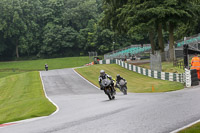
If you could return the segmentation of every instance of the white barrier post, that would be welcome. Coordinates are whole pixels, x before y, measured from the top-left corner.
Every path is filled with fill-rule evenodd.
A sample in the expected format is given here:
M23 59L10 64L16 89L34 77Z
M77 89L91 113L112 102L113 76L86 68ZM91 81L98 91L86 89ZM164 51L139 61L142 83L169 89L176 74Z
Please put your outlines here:
M132 67L130 63L129 66L129 70L132 70Z
M138 67L138 73L141 74L141 69L142 68Z
M190 70L189 70L185 68L185 75L186 87L191 87L191 75Z
M154 78L158 78L157 75L158 72L156 71L154 71Z
M136 72L136 67L137 66L133 65L133 71Z
M148 69L148 76L151 77L151 71L152 70Z
M110 64L110 59L106 59L106 64Z
M100 59L99 64L103 64L103 61L101 60Z
M125 63L125 67L127 70L127 63Z
M169 81L173 81L173 73L169 73Z
M148 75L146 73L146 69L144 67L143 69L143 75Z

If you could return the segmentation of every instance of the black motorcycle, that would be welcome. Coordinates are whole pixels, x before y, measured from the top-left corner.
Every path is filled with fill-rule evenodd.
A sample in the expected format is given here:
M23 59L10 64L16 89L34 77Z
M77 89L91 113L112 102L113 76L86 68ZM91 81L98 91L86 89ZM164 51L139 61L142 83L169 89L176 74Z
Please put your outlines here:
M115 99L115 97L113 93L111 84L111 80L107 79L103 79L101 83L103 88L106 95L108 95L108 97L110 100Z
M120 91L125 95L127 95L127 85L126 87L127 82L123 79L122 78L116 86L118 88L119 88Z

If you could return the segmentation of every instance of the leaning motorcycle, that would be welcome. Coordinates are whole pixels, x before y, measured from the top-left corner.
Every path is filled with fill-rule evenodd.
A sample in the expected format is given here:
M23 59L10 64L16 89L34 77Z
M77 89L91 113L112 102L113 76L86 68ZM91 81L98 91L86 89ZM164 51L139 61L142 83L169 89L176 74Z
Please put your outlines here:
M117 89L118 87L120 91L125 95L127 95L127 85L126 87L127 82L125 80L121 79L119 82L119 84L117 84Z
M114 96L111 86L112 88L111 84L111 80L110 80L106 78L107 79L103 79L101 85L102 83L102 86L106 95L107 95L110 100L115 99L115 96Z

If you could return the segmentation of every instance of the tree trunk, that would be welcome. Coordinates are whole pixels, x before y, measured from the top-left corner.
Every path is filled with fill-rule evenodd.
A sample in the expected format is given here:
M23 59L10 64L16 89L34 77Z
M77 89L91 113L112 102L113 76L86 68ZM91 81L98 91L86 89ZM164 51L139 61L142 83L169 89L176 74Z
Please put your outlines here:
M19 57L19 52L18 45L18 41L16 41L16 55L18 59Z
M161 60L164 61L165 60L164 47L163 37L162 30L162 23L159 23L158 26L158 41L160 49L161 55Z
M169 47L170 57L170 61L174 61L174 38L173 34L174 30L174 25L171 23L169 23Z
M153 30L150 30L149 35L150 42L151 44L152 54L154 54L155 48L154 39L154 35Z
M164 52L164 45L163 40L162 27L162 23L159 23L158 26L158 40L159 46L161 50L161 52Z

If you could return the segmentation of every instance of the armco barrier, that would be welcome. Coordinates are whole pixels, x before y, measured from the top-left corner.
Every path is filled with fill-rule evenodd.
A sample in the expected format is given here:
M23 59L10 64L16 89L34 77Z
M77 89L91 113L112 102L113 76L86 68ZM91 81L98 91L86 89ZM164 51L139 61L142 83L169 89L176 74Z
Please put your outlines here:
M184 83L187 81L183 78L186 77L188 76L183 73L182 74L172 73L163 72L153 71L149 69L143 68L130 64L123 62L125 61L117 60L118 59L114 60L107 59L105 60L100 60L98 64L115 64L119 65L124 68L128 69L128 70L136 72L140 74L154 78L160 79L163 80L165 80L179 82Z

